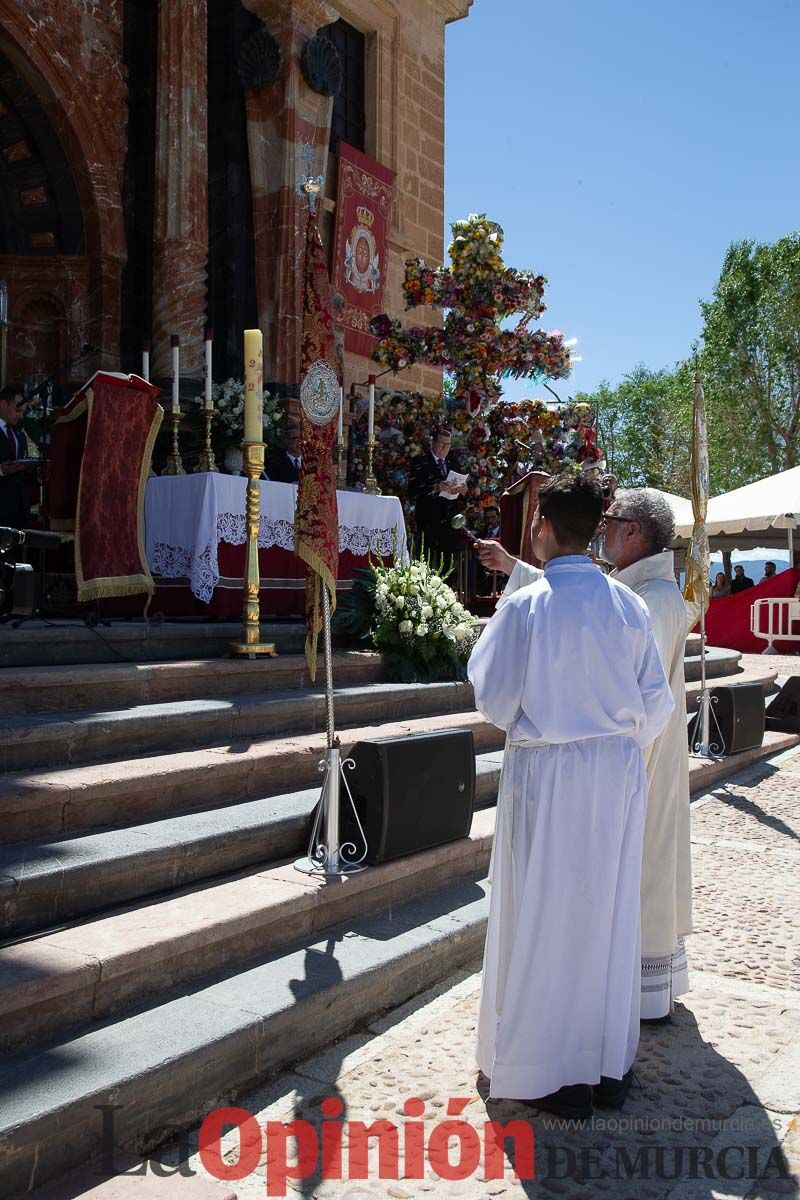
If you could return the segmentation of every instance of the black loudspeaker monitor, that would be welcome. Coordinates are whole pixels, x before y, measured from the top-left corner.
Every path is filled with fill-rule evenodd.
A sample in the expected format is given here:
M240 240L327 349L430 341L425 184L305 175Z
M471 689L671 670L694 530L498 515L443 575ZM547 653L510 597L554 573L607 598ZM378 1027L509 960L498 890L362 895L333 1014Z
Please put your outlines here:
M376 864L469 836L473 816L475 793L475 754L472 733L468 730L451 730L424 734L357 742L349 756L355 763L354 769L344 768L367 840L367 863ZM354 842L358 856L363 852L363 845L344 786L341 792L341 840Z
M719 727L724 745L724 754L729 755L762 746L765 727L765 709L763 692L759 684L741 684L716 687L709 689L711 701L710 740L713 745L716 739L715 719ZM696 720L693 715L689 725L690 744Z
M800 733L800 676L792 676L785 683L776 697L771 700L766 709L766 720L767 728L787 732Z

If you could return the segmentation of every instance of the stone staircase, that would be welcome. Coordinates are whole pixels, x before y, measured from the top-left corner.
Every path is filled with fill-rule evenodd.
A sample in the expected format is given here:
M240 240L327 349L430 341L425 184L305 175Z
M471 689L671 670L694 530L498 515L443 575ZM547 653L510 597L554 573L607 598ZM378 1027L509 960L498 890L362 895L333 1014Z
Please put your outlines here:
M40 653L6 645L0 692L0 907L4 940L0 954L0 1196L13 1200L86 1161L101 1146L101 1105L116 1104L119 1144L143 1151L223 1101L344 1034L377 1011L400 1003L480 955L487 911L485 875L491 850L503 736L475 712L468 684L400 685L386 682L376 655L336 652L337 726L345 749L361 738L468 727L475 741L478 806L469 838L328 883L296 873L291 861L305 852L311 811L318 797L324 722L322 689L311 686L296 646L302 631L284 626L280 658L266 663L222 659L151 661L131 636L131 662L42 665ZM718 681L744 682L736 654L718 650L709 656L708 673ZM699 645L689 640L686 661L690 708L696 699ZM759 667L758 681L768 690L776 672ZM795 741L772 734L771 750ZM174 651L165 627L158 647Z

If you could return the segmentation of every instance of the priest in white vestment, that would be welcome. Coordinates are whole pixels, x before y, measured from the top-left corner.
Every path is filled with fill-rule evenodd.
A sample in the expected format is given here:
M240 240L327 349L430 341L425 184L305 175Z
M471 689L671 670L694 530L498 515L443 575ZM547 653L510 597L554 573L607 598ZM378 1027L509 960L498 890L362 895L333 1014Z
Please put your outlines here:
M533 526L534 552L546 565L539 579L507 598L489 623L471 656L469 671L479 711L507 733L493 857L491 902L483 974L477 1050L478 1067L491 1079L490 1096L530 1100L540 1109L577 1119L590 1115L593 1103L619 1106L627 1093L639 1035L640 975L640 884L647 787L642 752L664 728L674 704L644 603L629 590L603 574L583 553L602 513L600 486L585 476L564 474L542 484Z
M692 932L689 773L684 660L688 621L685 603L675 582L673 553L667 549L674 538L674 517L667 500L655 489L631 489L615 493L615 499L601 523L605 558L615 566L614 578L630 587L645 601L652 621L656 643L675 701L675 708L664 731L644 752L648 783L648 804L644 839L641 896L642 977L641 1016L645 1022L661 1023L670 1021L674 998L690 990L684 937ZM541 571L511 557L494 543L479 543L479 553L489 568L510 574L503 598L541 577Z
M684 937L692 932L689 766L684 661L688 622L686 606L675 580L673 553L668 549L674 538L674 519L671 507L658 490L641 488L617 492L601 526L604 537L604 556L615 568L612 577L630 587L647 605L663 667L669 678L676 707L662 734L644 752L648 781L648 803L644 842L641 901L642 907L642 1019L654 1023L670 1022L674 998L690 990Z

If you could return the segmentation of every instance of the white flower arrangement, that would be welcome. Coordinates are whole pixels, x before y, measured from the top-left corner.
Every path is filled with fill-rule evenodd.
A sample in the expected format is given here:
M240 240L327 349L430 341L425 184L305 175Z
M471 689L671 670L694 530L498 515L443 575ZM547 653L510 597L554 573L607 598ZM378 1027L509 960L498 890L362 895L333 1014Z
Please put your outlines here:
M243 438L244 418L244 385L241 380L230 378L222 384L212 384L213 422L221 441L226 445L238 445ZM285 423L285 407L278 398L274 398L266 391L262 395L263 417L263 441L270 447L280 443ZM203 405L203 396L198 396L198 404Z
M433 570L427 562L420 560L388 567L374 564L374 610L370 632L375 647L392 659L399 677L423 681L447 678L464 678L467 661L479 634L479 625L439 573Z

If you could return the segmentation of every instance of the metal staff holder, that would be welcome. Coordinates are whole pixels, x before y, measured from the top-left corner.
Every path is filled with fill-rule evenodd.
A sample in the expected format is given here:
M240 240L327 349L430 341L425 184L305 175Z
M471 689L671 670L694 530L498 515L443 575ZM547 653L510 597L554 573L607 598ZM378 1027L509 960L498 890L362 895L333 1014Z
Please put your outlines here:
M691 727L690 748L690 756L708 761L718 761L726 756L726 748L724 738L713 706L716 702L716 697L712 698L707 687L706 672L705 613L705 604L701 609L700 627L701 645L701 686L698 710ZM715 731L712 735L712 722Z
M355 761L350 758L342 760L339 739L335 736L330 616L330 604L327 587L322 582L323 637L325 668L325 697L327 746L324 758L320 761L319 770L324 773L321 798L316 810L306 857L296 861L294 865L297 870L306 874L318 874L328 878L351 874L366 868L367 841L349 785L346 772L355 768ZM358 857L355 842L342 843L340 839L340 794L343 783L364 847L363 853Z

